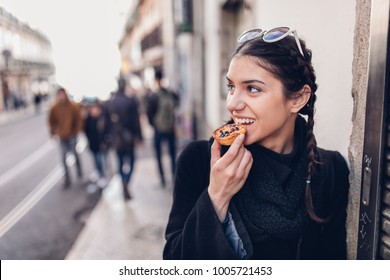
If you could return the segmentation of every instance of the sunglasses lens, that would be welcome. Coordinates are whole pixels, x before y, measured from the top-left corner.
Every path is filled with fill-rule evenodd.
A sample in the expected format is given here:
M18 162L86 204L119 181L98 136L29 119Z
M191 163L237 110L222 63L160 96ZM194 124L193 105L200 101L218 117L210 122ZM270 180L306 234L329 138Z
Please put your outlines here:
M276 41L280 38L284 37L286 33L288 33L290 30L290 28L285 27L281 27L279 28L275 28L271 30L270 30L263 36L263 40L267 42L272 42Z
M238 42L241 43L243 43L249 40L251 40L253 39L260 34L261 34L262 30L258 29L256 30L250 30L246 32L245 32L238 38Z

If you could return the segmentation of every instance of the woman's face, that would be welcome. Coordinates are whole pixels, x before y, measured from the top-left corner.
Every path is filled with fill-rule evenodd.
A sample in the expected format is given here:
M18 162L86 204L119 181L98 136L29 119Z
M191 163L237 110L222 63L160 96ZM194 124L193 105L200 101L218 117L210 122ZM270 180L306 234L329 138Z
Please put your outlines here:
M267 148L279 153L287 153L291 151L293 147L293 139L296 114L292 112L293 100L286 100L283 95L283 86L280 80L276 78L268 71L256 64L253 59L247 56L234 57L230 63L227 78L228 89L227 106L235 123L242 123L246 126L247 132L244 144L249 145L254 143L258 143Z

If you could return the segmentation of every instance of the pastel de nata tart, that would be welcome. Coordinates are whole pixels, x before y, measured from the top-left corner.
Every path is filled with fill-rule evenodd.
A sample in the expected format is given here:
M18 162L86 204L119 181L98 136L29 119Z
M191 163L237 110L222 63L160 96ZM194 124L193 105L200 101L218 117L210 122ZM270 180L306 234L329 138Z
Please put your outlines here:
M240 134L244 134L246 133L246 129L244 125L237 123L238 124L232 123L234 124L227 124L217 129L213 132L213 138L221 144L229 147Z

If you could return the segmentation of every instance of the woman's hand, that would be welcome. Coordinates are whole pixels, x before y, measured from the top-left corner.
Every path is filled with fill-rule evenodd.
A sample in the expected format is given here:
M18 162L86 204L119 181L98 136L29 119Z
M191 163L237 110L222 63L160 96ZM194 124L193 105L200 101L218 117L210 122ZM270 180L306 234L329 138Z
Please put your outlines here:
M225 219L230 201L235 194L242 188L246 180L253 162L252 154L244 147L243 142L246 135L240 134L235 140L227 152L221 157L220 154L221 145L215 140L211 148L211 159L210 184L208 188L208 192L216 212L221 222Z

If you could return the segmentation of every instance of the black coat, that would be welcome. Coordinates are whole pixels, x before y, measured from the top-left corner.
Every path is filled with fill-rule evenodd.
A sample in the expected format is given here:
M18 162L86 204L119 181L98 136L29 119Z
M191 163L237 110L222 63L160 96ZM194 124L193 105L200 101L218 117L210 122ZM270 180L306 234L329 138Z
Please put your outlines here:
M173 203L166 231L166 243L163 255L164 259L238 259L225 236L223 227L214 210L207 189L209 184L210 168L210 143L206 141L197 141L188 145L179 157L173 197ZM279 239L269 240L259 244L253 244L232 199L230 208L237 231L243 243L248 259L346 259L346 209L348 202L348 193L349 187L348 176L349 172L345 160L338 152L328 151L319 149L321 168L317 176L312 181L317 180L321 195L319 199L313 198L315 206L322 205L316 208L316 213L327 216L335 212L330 222L325 225L320 225L312 221L304 228L300 238L293 240L283 240Z
M132 139L131 150L135 149L134 148L134 141L143 139L142 135L142 131L140 123L140 119L138 102L135 97L128 97L125 93L121 92L117 92L114 96L109 102L108 107L111 123L111 129L113 134L113 138L117 138L118 130L122 134L126 132L130 133ZM117 151L124 151L128 152L127 149L116 147ZM119 120L113 120L117 118ZM112 141L115 142L115 139Z
M98 152L102 152L106 150L107 146L106 142L106 138L109 133L109 127L107 123L107 120L103 114L98 117L93 117L89 113L85 121L84 130L88 140L90 150L95 153Z

